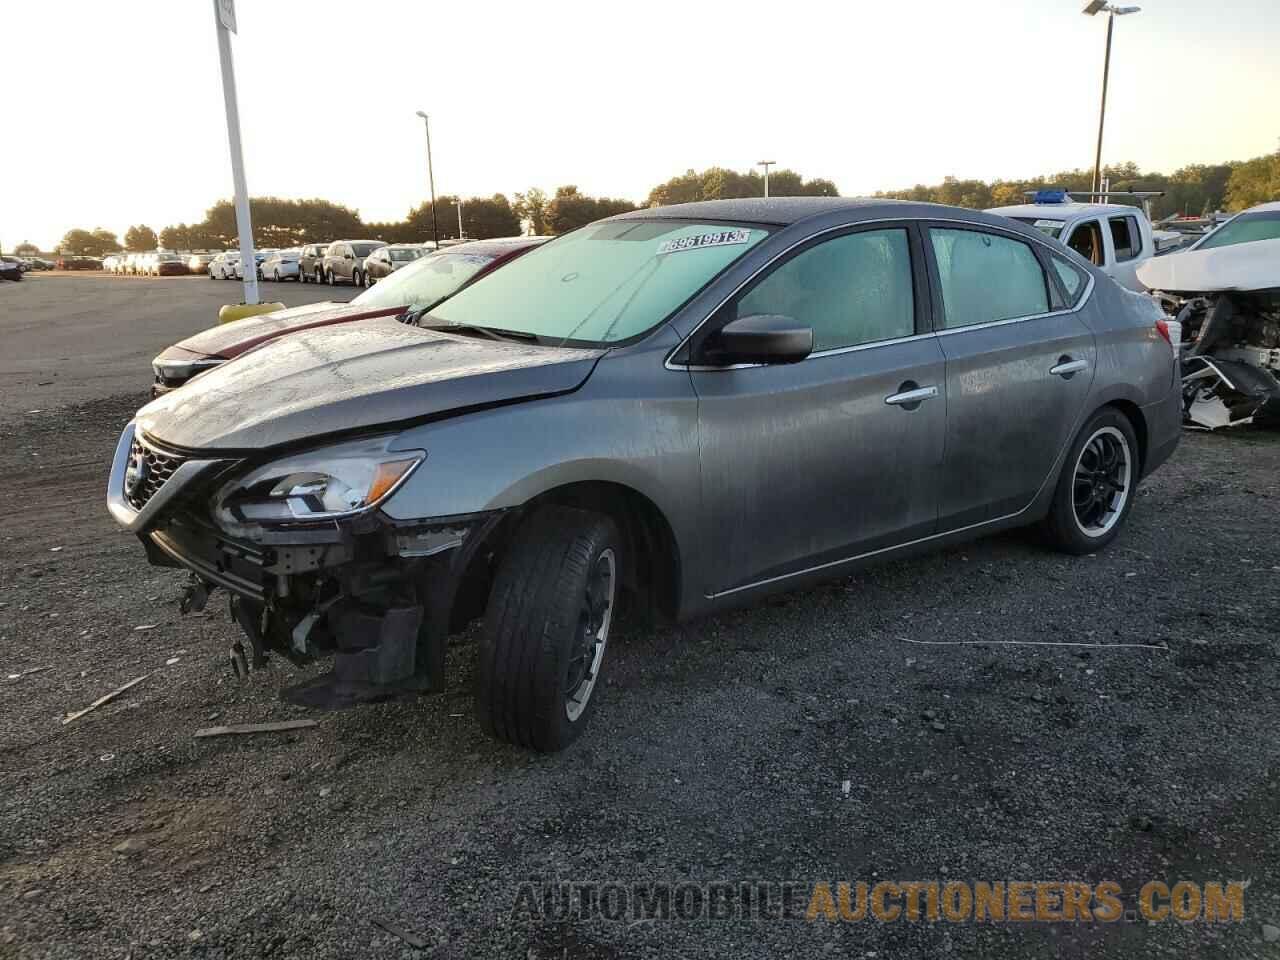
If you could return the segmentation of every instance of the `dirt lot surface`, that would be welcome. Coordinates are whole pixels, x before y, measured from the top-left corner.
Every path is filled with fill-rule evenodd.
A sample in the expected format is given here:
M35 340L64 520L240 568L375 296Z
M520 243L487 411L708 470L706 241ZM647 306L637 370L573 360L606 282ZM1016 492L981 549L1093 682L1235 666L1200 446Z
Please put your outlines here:
M537 757L485 739L471 715L472 639L453 645L447 694L317 716L318 727L260 737L193 739L200 726L305 717L274 694L294 673L284 664L237 683L227 671L225 650L236 634L219 596L203 616L179 617L180 574L148 568L136 540L115 528L104 510L105 470L118 433L140 401L145 374L73 382L59 396L99 395L71 405L53 405L18 367L41 367L31 357L69 356L59 381L91 368L84 350L119 370L159 348L132 327L138 317L197 316L233 288L200 280L146 281L54 277L23 285L19 297L62 297L70 328L20 329L22 350L6 350L2 385L8 413L0 417L0 487L17 497L0 522L0 957L515 957L519 958L706 957L1280 957L1265 924L1280 924L1280 434L1188 435L1171 462L1142 486L1125 535L1100 556L1068 559L1015 534L876 569L751 609L650 633L633 629L616 638L593 728L565 755ZM538 920L516 905L520 881L797 881L802 913L814 880L1116 880L1131 901L1146 880L1248 881L1243 923L986 923L766 920ZM145 674L128 693L67 725L62 716ZM0 291L6 337L14 337L14 290ZM109 293L76 303L69 284Z
M0 355L0 415L117 395L149 385L150 360L162 349L216 322L218 307L242 300L242 285L236 281L215 281L199 276L158 278L117 276L99 272L29 272L21 282L0 282L0 337L5 345ZM292 306L329 299L347 300L359 292L356 288L303 285L290 282L259 284L260 298Z

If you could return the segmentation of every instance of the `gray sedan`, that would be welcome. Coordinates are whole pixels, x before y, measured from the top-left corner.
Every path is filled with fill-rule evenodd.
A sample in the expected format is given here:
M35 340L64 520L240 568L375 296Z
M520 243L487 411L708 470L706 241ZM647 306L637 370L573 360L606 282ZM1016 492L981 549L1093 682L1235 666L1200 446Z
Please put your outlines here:
M495 736L538 750L560 750L579 735L602 696L595 693L619 609L648 618L683 619L851 572L856 566L1031 523L1071 555L1099 551L1121 532L1139 481L1167 459L1179 440L1180 403L1174 352L1160 310L1053 241L1006 219L946 206L827 198L706 202L625 214L556 238L423 313L319 329L254 349L144 407L120 437L107 495L112 516L140 537L151 562L193 572L187 607L199 608L214 588L226 590L249 645L231 651L240 670L274 652L300 664L333 654L333 671L283 691L291 702L328 708L442 687L446 636L481 616L476 698L479 720Z

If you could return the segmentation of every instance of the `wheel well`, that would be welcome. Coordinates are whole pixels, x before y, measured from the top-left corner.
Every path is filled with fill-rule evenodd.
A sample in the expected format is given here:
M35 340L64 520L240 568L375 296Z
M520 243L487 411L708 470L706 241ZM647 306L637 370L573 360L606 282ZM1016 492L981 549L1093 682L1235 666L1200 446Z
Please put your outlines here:
M629 599L634 603L633 612L651 620L666 621L673 619L679 606L680 581L680 557L670 525L661 511L648 497L625 485L608 482L582 482L555 488L534 498L518 510L512 511L476 551L460 584L458 600L453 616L454 628L482 611L492 577L516 528L540 506L551 504L574 507L606 514L614 520L623 538L625 553L636 561L628 565L624 583Z
M1148 431L1146 422L1140 408L1133 402L1121 399L1112 401L1106 405L1116 409L1127 417L1134 431L1138 443L1139 467L1139 477L1147 460L1148 438Z

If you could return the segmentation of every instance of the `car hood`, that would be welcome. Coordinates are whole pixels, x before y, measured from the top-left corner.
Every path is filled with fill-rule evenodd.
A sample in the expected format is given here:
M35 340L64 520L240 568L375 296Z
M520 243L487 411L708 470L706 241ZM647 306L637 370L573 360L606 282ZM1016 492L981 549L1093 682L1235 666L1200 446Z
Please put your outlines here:
M220 357L229 359L270 340L295 331L374 317L394 315L404 311L402 306L372 308L337 302L321 302L271 312L216 326L202 331L175 344L186 355L195 354L205 357Z
M1150 289L1172 292L1190 292L1209 293L1233 290L1254 291L1280 287L1280 240L1258 240L1227 246L1173 253L1146 261L1137 268L1138 279Z
M582 385L604 351L548 347L429 331L386 318L372 322L319 329L309 336L280 338L203 374L144 407L137 415L138 425L157 442L184 449L206 451L249 451L321 438L333 434L412 422L454 411L568 392Z

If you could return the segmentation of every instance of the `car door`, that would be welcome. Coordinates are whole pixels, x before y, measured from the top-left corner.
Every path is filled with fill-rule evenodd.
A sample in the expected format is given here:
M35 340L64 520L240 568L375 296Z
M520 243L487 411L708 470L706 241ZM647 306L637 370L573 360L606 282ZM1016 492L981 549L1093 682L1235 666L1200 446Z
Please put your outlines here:
M1058 455L1075 434L1094 375L1096 355L1093 335L1076 312L1087 291L1068 308L1062 289L1046 269L1046 248L996 228L949 224L929 224L927 250L939 344L945 357L947 406L946 449L939 499L939 531L946 531L1011 515L1027 507L1045 482L1049 482Z
M699 332L703 345L714 344L715 331L730 320L754 314L783 314L814 329L815 347L808 359L789 365L699 366L700 346L695 342L690 376L699 400L702 530L716 560L705 592L719 596L933 533L936 524L937 482L945 432L945 368L938 341L929 329L929 299L920 234L906 222L855 228L812 241L789 252L733 298Z

